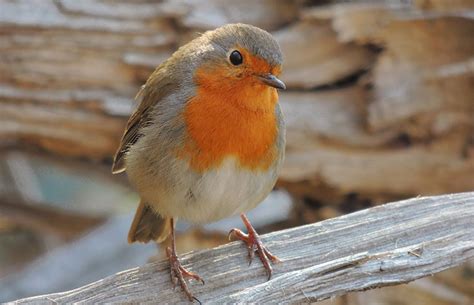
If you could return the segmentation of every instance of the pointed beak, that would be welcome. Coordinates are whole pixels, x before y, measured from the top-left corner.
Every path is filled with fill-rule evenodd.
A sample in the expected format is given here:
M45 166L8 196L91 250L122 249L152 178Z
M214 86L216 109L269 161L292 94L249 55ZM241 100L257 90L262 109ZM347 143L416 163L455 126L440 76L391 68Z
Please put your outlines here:
M266 74L264 75L259 75L258 78L265 84L278 89L282 89L285 90L286 88L286 87L285 83L272 74Z

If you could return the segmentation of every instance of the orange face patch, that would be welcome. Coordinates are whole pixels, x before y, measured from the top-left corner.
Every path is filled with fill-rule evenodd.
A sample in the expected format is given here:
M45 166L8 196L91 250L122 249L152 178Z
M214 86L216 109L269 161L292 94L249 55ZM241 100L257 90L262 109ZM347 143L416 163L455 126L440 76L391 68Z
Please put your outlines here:
M262 58L257 56L252 55L249 51L243 48L237 47L236 49L242 54L246 68L252 72L258 74L271 73L276 76L280 75L281 70L279 66L275 67L269 66L271 65Z
M235 81L230 80L227 66L210 68L206 67L197 70L195 80L198 85L196 96L189 101L183 114L187 126L188 138L184 148L177 154L182 158L189 159L192 168L199 172L219 166L225 157L232 156L236 157L241 167L253 170L267 170L275 160L277 153L274 145L278 131L275 113L275 108L278 97L276 89L261 84L254 75L247 75ZM262 65L261 68L269 69L268 64L264 67L262 63L256 61L255 65Z

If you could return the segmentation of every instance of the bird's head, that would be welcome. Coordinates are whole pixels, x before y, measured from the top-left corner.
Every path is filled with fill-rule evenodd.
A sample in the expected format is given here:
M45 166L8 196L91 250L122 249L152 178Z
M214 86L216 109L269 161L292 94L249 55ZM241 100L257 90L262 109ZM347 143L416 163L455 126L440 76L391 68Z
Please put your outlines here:
M195 79L201 85L219 88L219 90L245 88L251 87L258 88L263 86L271 88L282 89L286 89L285 84L277 78L281 72L282 58L282 54L279 45L271 35L267 32L254 26L243 24L229 24L212 31L207 32L197 41L199 45L194 45L197 49L197 56L200 56L200 64L196 71Z

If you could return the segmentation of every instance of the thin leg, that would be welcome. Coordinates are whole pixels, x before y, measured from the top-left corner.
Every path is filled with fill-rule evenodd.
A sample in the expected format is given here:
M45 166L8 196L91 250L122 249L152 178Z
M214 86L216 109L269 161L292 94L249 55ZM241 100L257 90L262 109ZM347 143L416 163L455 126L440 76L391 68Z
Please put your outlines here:
M177 254L175 242L175 233L174 220L175 219L171 218L171 247L167 247L166 251L170 265L170 271L171 281L174 288L178 282L181 287L190 301L196 300L197 302L201 303L198 299L193 296L188 287L185 278L190 278L195 280L200 281L204 284L204 280L198 275L194 273L189 271L183 267L179 261Z
M250 265L256 252L263 264L267 272L268 276L268 280L271 279L272 273L272 268L269 262L276 263L281 261L275 256L265 247L261 241L259 236L244 213L241 213L241 217L247 229L248 233L247 235L240 230L235 228L230 230L229 235L229 239L233 236L240 240L244 241L247 245L249 261L249 265Z

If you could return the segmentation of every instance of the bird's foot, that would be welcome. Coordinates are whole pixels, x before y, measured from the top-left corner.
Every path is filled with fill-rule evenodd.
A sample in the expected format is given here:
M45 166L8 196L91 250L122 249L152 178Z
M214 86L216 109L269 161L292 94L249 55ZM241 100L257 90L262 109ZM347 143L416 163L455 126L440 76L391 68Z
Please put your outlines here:
M195 297L193 295L190 291L187 285L186 278L194 279L194 280L202 282L203 285L205 282L200 276L195 273L191 272L183 267L180 262L176 254L172 249L173 248L168 247L166 251L170 265L170 273L171 281L174 289L178 283L188 298L191 302L196 301L201 304L201 302Z
M228 236L230 240L233 235L236 238L245 242L248 250L249 264L250 265L256 252L263 264L266 271L268 275L268 280L270 280L272 275L272 268L270 263L275 263L280 262L280 259L274 255L265 247L261 241L259 236L245 215L241 213L241 217L248 231L248 234L243 233L241 230L235 228L230 230Z

